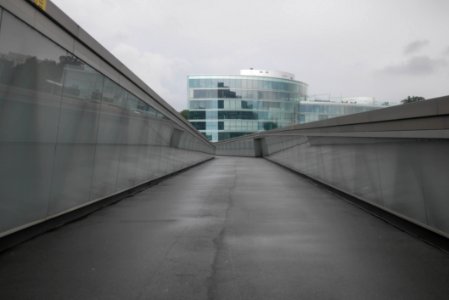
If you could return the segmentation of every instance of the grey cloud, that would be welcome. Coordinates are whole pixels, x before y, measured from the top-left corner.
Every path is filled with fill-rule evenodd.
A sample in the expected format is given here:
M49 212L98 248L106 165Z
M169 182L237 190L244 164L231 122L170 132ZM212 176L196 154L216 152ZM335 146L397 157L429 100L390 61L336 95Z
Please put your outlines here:
M444 51L445 56L446 55L449 55L449 45Z
M252 66L267 69L281 69L295 74L298 79L309 83L309 94L332 90L340 94L368 94L378 98L399 99L410 84L410 76L388 75L380 72L398 74L436 72L444 71L434 59L445 59L449 64L449 54L443 54L449 44L442 44L436 41L447 41L447 32L440 28L449 28L449 19L447 15L449 0L436 0L440 5L429 5L430 1L410 0L386 1L364 1L342 0L337 1L259 0L233 0L223 1L197 0L193 1L177 0L166 1L154 0L89 0L89 9L81 9L79 1L63 0L51 0L56 4L113 53L171 104L180 109L187 106L186 79L187 74L238 74L239 69ZM448 94L447 76L428 76L413 92L427 98L434 94ZM420 65L419 59L408 62L411 57L432 54L428 60ZM230 16L240 22L218 22L216 16ZM403 52L408 43L415 44L415 52L408 55ZM372 66L377 64L378 77L372 78ZM392 54L398 51L401 56L399 61L392 60ZM257 14L247 14L257 6ZM394 18L394 26L389 22ZM418 75L413 79L422 79Z
M432 74L438 71L439 69L448 65L446 60L442 59L433 59L427 56L414 56L401 63L388 66L380 71L385 74L396 75L411 75L415 76Z
M417 52L429 44L429 41L427 40L417 40L410 43L406 46L404 50L404 54L412 54Z

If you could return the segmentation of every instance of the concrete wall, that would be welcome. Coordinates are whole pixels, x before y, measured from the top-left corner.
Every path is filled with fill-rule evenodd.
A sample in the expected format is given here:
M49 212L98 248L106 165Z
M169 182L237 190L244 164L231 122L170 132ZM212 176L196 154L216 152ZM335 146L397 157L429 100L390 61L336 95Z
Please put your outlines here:
M226 141L215 143L216 149L216 155L233 156L243 156L254 157L255 155L254 139L251 137L241 138L233 139Z
M374 111L266 132L262 134L244 137L217 144L217 153L234 155L238 155L238 149L241 144L249 144L252 139L263 139L264 157L336 188L399 216L443 235L449 238L449 96L423 102L399 106ZM246 153L252 152L246 149Z
M148 87L91 38L49 1L46 12L42 12L27 1L20 0L0 1L0 237L113 195L120 192L211 158L214 153L214 146L210 143Z

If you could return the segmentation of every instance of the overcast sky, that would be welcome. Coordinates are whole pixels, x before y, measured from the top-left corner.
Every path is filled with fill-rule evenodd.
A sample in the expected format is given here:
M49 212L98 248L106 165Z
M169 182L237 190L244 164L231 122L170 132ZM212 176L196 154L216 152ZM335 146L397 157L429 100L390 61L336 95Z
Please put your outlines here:
M52 0L63 10L179 111L187 107L186 76L192 74L239 74L239 70L252 67L260 69L280 70L295 73L296 79L309 84L309 95L319 94L337 96L373 96L379 101L398 101L411 94L430 98L449 94L449 0L229 0L225 1L209 0Z

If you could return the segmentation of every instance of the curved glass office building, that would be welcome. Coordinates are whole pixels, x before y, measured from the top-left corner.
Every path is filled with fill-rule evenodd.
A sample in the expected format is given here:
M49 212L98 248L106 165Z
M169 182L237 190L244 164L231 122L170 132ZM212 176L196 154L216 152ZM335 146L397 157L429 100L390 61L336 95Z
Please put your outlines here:
M218 141L251 133L292 125L299 121L299 102L307 97L307 84L294 80L294 74L283 72L249 69L251 70L241 70L240 75L229 76L207 75L197 75L188 77L189 120L195 128L206 135L209 140Z

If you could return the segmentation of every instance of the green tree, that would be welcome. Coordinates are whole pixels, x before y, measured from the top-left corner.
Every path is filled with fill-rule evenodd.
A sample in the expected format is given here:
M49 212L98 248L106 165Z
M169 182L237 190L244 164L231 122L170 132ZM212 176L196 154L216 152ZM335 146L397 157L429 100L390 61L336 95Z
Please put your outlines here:
M409 96L405 99L401 100L401 103L404 104L416 102L427 100L423 97L417 96Z
M181 111L180 113L187 121L189 118L189 110L187 109L185 109Z

